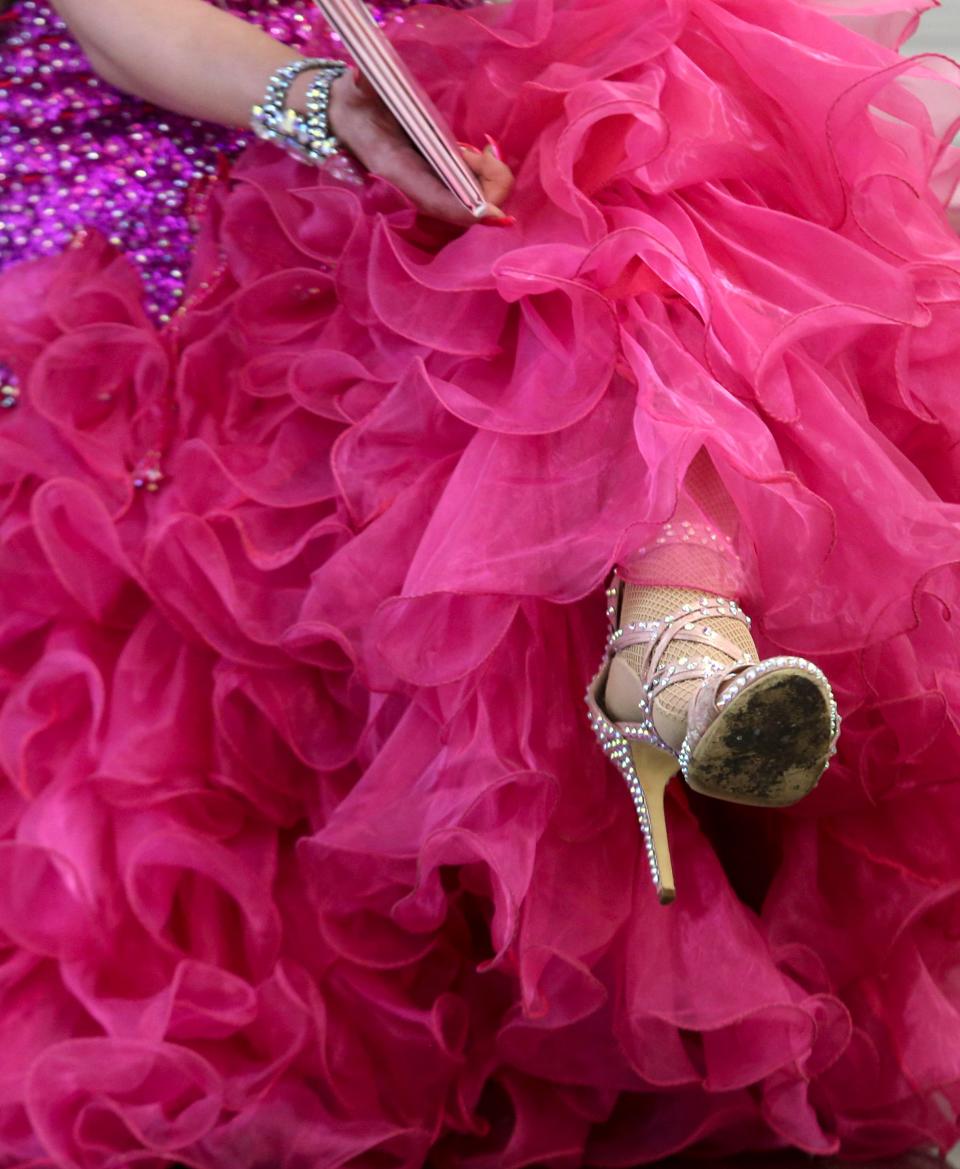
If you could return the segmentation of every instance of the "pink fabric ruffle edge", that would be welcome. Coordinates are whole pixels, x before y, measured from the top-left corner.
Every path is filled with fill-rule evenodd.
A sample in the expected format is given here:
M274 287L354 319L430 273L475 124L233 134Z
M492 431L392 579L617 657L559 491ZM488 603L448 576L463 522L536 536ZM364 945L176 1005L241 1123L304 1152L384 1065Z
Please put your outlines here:
M172 332L151 331L129 266L98 239L0 279L0 350L22 377L25 402L0 425L0 936L0 1161L90 1169L177 1164L205 1169L628 1167L689 1148L704 1154L785 1147L858 1157L956 1141L960 1095L958 652L960 246L942 210L957 185L958 68L943 58L902 59L893 51L916 13L891 0L519 0L508 8L411 10L394 28L398 43L467 142L493 132L518 174L514 230L452 232L422 220L384 183L352 186L256 148L216 207L193 282L212 286ZM628 572L675 507L680 482L704 448L741 515L740 548L761 650L812 656L832 678L846 723L839 756L813 797L772 814L710 804L674 785L669 812L681 892L671 911L656 906L626 791L594 747L580 702L603 639L601 583L614 562ZM167 478L156 494L134 490L132 473L156 446Z

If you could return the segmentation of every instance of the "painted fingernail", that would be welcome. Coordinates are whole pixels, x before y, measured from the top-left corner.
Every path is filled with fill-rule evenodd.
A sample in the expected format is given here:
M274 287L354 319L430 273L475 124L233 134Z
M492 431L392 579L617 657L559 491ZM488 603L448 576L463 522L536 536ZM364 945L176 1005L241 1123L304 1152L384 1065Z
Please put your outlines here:
M458 146L462 149L466 149L479 154L483 152L479 148L468 143L458 142Z
M502 153L499 144L493 137L488 134L484 135L487 145L486 149L498 160L502 162Z
M509 215L496 217L488 216L482 222L490 226L499 227L512 227L518 222L515 216Z

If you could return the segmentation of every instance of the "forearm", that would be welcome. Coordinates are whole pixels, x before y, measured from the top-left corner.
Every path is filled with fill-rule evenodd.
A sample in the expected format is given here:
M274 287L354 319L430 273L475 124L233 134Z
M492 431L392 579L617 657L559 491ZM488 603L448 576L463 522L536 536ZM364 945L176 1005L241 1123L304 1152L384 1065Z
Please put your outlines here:
M247 126L251 107L262 98L270 74L299 55L254 26L201 0L53 0L54 5L84 48L97 72L112 84L172 111L230 126Z

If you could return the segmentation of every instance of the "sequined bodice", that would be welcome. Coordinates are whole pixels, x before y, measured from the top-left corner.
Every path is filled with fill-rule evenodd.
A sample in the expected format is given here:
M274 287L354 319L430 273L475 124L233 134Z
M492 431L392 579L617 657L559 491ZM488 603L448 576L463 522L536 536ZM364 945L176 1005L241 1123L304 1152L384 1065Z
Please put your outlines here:
M0 269L16 261L58 252L82 229L96 228L127 252L143 274L149 311L162 323L180 300L192 242L190 217L211 178L243 144L242 134L168 114L116 91L96 77L62 21L43 0L18 0L0 16ZM308 39L315 10L310 0L216 0L222 7L255 22L280 39L297 45Z

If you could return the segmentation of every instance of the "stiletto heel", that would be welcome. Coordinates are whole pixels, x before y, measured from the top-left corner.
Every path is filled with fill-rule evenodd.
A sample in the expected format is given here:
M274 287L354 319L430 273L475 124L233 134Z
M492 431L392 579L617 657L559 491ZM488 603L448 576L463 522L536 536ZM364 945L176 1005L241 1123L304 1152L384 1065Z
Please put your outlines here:
M673 901L676 895L665 814L665 795L667 786L678 768L676 758L642 742L632 741L629 745L630 755L644 801L647 823L648 858L660 903L666 905Z
M800 657L780 656L760 662L749 630L750 620L735 601L678 589L635 590L632 602L648 598L650 611L631 621L621 621L626 583L615 576L606 594L610 628L604 658L585 695L590 722L605 752L623 774L637 811L651 873L661 903L674 900L674 883L666 829L664 793L671 776L680 769L688 786L701 793L728 801L764 806L785 806L796 802L812 791L836 750L841 722L828 680L816 666Z

